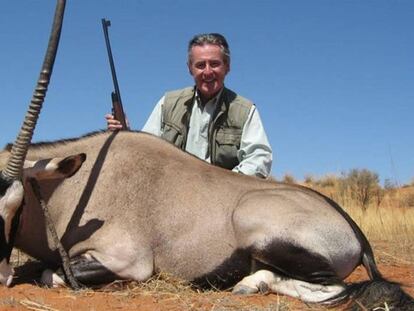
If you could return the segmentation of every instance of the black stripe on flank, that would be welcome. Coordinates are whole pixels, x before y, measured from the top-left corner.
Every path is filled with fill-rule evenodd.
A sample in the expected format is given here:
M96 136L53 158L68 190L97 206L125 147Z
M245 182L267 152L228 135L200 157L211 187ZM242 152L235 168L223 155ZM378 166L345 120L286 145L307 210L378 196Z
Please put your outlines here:
M324 284L324 285L335 284L342 282L327 259L300 246L282 241L273 241L266 246L265 249L257 250L253 250L253 258L268 266L270 270L276 273L281 274L287 277L313 283Z
M113 282L122 278L118 276L108 269L97 260L94 258L89 259L84 256L78 256L70 259L70 263L71 269L76 280L86 286L96 286L108 284ZM67 279L61 267L56 272L59 276L67 282Z
M250 250L238 249L227 259L214 270L207 274L192 281L195 286L205 289L209 288L226 289L230 288L238 282L244 277L250 274L251 270L251 259Z

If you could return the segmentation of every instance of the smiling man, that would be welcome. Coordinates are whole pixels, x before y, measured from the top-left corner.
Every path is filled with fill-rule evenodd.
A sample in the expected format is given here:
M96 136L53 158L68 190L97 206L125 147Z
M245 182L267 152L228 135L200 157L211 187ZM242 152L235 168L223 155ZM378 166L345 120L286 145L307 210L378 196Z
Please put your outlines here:
M270 173L272 161L272 151L270 146L256 106L250 101L232 91L224 86L224 80L230 69L230 53L227 41L221 34L212 33L196 35L190 40L188 48L188 68L195 81L195 86L166 93L158 102L142 130L149 133L159 136L201 159L218 166L244 174L267 178ZM108 129L113 130L122 128L119 122L110 115L106 115Z

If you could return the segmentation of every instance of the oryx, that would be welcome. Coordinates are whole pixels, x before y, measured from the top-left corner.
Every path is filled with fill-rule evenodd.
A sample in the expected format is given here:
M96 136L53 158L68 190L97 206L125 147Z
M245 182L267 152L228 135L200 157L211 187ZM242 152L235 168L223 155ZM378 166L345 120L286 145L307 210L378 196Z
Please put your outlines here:
M358 265L363 264L376 285L385 284L375 264L371 247L359 228L345 212L330 199L314 191L301 186L278 183L240 175L208 164L149 134L134 132L107 133L102 132L75 139L30 146L23 175L23 185L17 181L7 188L1 200L1 214L5 225L1 259L6 259L13 244L33 257L55 266L60 263L60 258L48 239L42 212L27 181L28 178L36 178L47 203L59 236L69 253L76 278L85 285L103 283L118 279L129 279L144 281L157 272L164 271L191 281L203 287L210 285L220 288L234 287L235 293L254 293L264 286L273 291L297 297L305 301L318 302L347 297L349 288L342 282ZM11 271L3 268L0 280L10 286ZM13 216L23 200L19 219ZM0 157L8 157L5 150Z
M138 132L98 132L78 138L48 143L29 145L30 140L23 145L18 138L12 149L0 152L0 160L9 159L0 183L0 281L9 286L13 272L8 263L11 249L15 246L32 256L53 266L60 265L60 259L48 236L42 212L29 183L31 178L38 182L43 199L47 202L57 233L68 252L75 277L84 285L106 283L118 279L146 280L156 272L165 271L204 287L233 288L234 293L254 293L264 288L312 302L338 302L363 292L367 287L381 290L395 300L386 302L400 309L414 302L398 288L383 279L376 266L372 250L365 236L351 218L333 201L321 194L301 186L278 183L240 175L208 164L151 135ZM342 282L360 263L366 268L371 280L359 285L348 286ZM55 275L45 274L44 279L53 285Z

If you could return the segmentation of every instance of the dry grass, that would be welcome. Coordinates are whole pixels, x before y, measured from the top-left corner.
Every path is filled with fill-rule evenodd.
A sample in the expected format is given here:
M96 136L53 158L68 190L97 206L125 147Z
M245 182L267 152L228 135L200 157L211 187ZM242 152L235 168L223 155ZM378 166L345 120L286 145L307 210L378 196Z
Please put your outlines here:
M365 211L354 201L347 195L339 197L338 190L335 185L328 187L315 189L327 195L342 204L342 206L357 223L366 235L369 241L373 244L374 248L378 244L382 245L380 253L386 257L392 257L401 263L414 263L414 245L413 241L414 233L414 208L406 204L411 202L410 199L414 194L414 187L408 187L386 191L382 196L381 200L373 200ZM388 251L383 251L385 243Z
M23 299L25 300L20 300L19 304L25 307L25 308L29 310L40 311L60 311L45 304L36 302L36 301L31 300L27 299Z
M287 303L280 297L275 298L275 302L265 306L258 306L249 302L244 299L237 299L229 293L225 293L215 290L200 291L191 286L188 282L165 273L161 273L151 278L145 282L115 282L98 290L115 296L129 298L138 298L144 296L149 296L157 300L165 302L167 301L181 307L182 310L210 310L212 311L249 310L253 311L258 310L266 311L264 310L290 310Z
M10 297L6 298L0 299L0 310L5 310L17 307L19 304L19 300L13 297Z
M361 209L353 207L347 207L345 208L365 233L370 241L376 241L373 243L387 243L390 252L394 257L399 258L399 261L407 263L414 263L414 245L413 241L414 233L414 208L387 208L385 207L371 208L364 212Z

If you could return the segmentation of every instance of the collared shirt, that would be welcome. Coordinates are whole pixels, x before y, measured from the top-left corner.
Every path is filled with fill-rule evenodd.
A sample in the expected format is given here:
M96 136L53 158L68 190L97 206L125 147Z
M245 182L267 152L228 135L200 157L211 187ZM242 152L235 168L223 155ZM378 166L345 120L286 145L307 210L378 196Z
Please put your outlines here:
M220 97L223 90L223 88L216 96L203 105L199 96L196 91L195 101L192 108L185 150L201 159L211 163L210 154L208 154L208 145L209 139L208 135L209 129L209 125L214 115L216 108L217 102Z
M266 178L270 175L272 160L272 151L265 132L258 112L254 104L252 106L242 132L241 144L237 154L240 164L233 168L233 171L248 175L253 175ZM221 92L217 96L210 100L203 106L198 96L195 96L195 102L192 109L186 146L185 150L201 159L210 163L210 156L208 153L208 146L209 142L208 135L208 128L215 110L216 104ZM161 126L162 122L162 107L165 97L164 95L158 102L155 107L142 130L143 131L157 136L161 136L162 132Z

